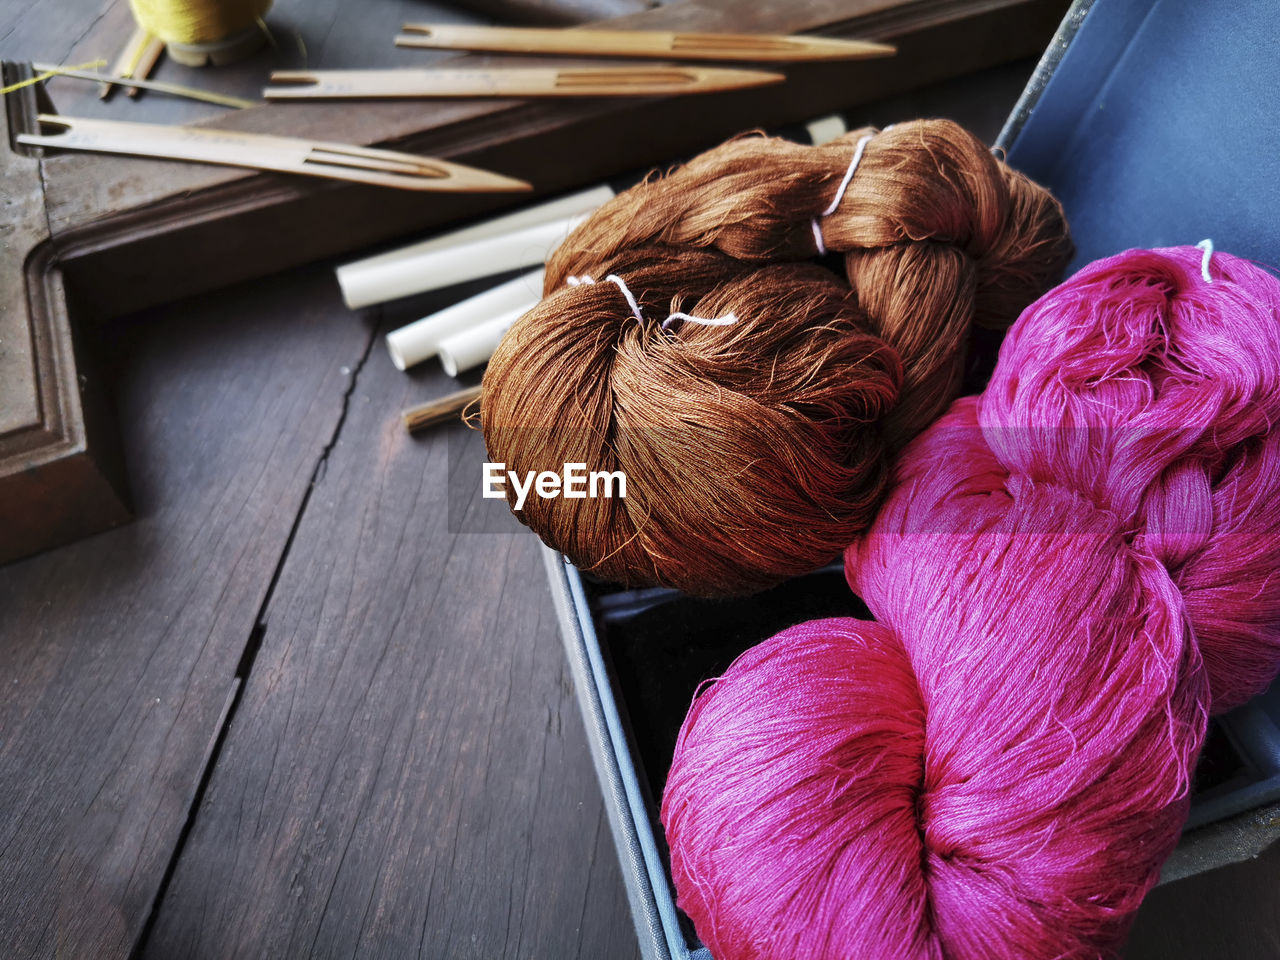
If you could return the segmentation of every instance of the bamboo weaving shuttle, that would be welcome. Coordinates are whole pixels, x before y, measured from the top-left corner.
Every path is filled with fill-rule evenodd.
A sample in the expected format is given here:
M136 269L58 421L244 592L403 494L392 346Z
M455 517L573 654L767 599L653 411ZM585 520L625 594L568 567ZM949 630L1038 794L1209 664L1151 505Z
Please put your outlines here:
M420 69L310 71L275 71L270 77L274 84L263 91L267 99L401 98L455 97L587 97L663 95L706 93L778 83L786 78L780 73L707 67L636 66L632 67L562 68L497 68L480 70Z
M788 62L853 59L890 56L897 50L891 45L864 41L793 35L683 33L626 30L522 28L424 24L405 24L395 42L397 46L537 54L631 57L687 60L720 60L762 62Z
M22 133L16 138L21 143L44 147L173 159L331 178L413 190L467 192L498 192L530 190L530 183L439 159L345 144L212 129L66 117L43 114L38 117L41 127L63 128L61 133Z

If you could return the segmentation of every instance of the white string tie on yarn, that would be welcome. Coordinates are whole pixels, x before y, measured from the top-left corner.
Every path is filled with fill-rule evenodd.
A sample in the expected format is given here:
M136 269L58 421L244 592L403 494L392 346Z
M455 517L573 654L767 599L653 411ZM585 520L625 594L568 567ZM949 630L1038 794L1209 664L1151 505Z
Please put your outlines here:
M832 202L820 216L812 218L811 225L818 253L823 256L827 253L820 225L819 220L832 214L838 207L851 181L863 155L866 146L873 135L869 134L863 136L857 143L853 156Z
M1214 246L1211 239L1206 238L1198 243L1196 247L1203 251L1201 266L1202 279L1207 283L1212 283L1213 281L1209 271L1210 260L1214 252Z
M662 323L662 329L667 330L674 321L687 321L707 326L727 326L736 323L737 319L736 314L731 312L720 317L712 318L700 317L681 312L673 312Z
M666 331L675 321L687 321L708 326L726 326L737 322L737 317L733 312L714 318L705 318L681 312L672 312L660 326ZM608 275L605 280L616 284L626 300L637 322L643 323L644 319L636 300L624 281L616 275ZM572 275L566 278L566 283L573 287L596 284L590 275L578 276Z
M626 300L637 322L643 324L644 318L640 310L635 298L623 280L616 275L610 274L605 279L616 284Z

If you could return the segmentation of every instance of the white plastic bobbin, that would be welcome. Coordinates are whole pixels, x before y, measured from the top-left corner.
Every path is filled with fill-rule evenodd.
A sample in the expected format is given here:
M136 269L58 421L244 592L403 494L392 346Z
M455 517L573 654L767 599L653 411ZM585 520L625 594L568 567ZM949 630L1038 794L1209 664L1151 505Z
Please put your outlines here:
M441 341L437 351L445 374L455 377L488 361L498 346L508 329L527 311L523 309L516 309L477 326L465 329Z
M385 340L393 363L399 370L405 370L435 355L443 341L468 329L481 326L496 317L518 309L523 314L538 304L545 270L539 269L516 278L389 333Z
M402 248L339 266L335 272L346 304L354 309L509 270L537 266L580 221L615 194L607 184L452 231Z
M848 129L843 117L837 114L831 114L806 123L805 127L810 139L811 144L816 146L828 143L844 135Z

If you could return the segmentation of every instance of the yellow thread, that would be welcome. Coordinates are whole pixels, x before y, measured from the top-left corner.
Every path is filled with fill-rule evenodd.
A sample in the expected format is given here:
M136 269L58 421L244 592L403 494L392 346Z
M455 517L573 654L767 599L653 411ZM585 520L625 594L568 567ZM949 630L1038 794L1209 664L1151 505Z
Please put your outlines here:
M159 81L141 80L136 78L85 72L73 67L65 68L33 63L33 68L44 72L46 76L58 75L76 79L115 83L125 87L133 87L216 104L229 107L242 108L257 106L258 102L192 87Z
M191 45L214 43L228 38L255 26L262 18L270 5L270 0L130 0L135 19L141 27L168 43Z
M106 65L106 61L100 59L83 64L65 68L53 68L46 70L31 78L0 88L0 95L4 95L43 81L60 73L62 69L73 70L84 70L96 68Z

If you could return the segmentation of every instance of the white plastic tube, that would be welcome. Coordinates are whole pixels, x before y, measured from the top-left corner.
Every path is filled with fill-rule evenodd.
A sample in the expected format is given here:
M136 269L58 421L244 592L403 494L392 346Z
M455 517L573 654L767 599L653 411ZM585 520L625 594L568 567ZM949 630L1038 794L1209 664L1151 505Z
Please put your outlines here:
M399 261L369 269L362 274L361 281L366 291L376 290L379 301L421 293L508 271L542 264L586 215L573 218L547 222L509 233L485 238L462 245L431 251L413 259Z
M831 114L811 121L805 125L808 134L812 145L821 145L832 141L848 132L847 125L841 115Z
M430 271L431 255L497 237L516 234L549 224L561 224L589 213L614 196L614 191L606 184L548 202L530 207L379 255L338 266L336 273L344 300L350 308L355 309L442 286L438 273L433 272L431 282L436 286L419 286L419 277L426 277L421 264L426 262ZM541 259L529 260L527 253L522 262L507 266L485 267L484 272L472 273L467 277L447 277L446 284L540 263ZM547 252L569 232L564 228L548 248Z
M517 309L477 326L465 329L441 341L438 348L438 354L443 368L448 375L454 377L487 361L492 355L508 329L527 310Z
M446 338L517 310L522 314L535 306L541 296L544 270L540 269L516 278L389 333L385 340L393 363L399 370L405 370L436 355L440 343Z

